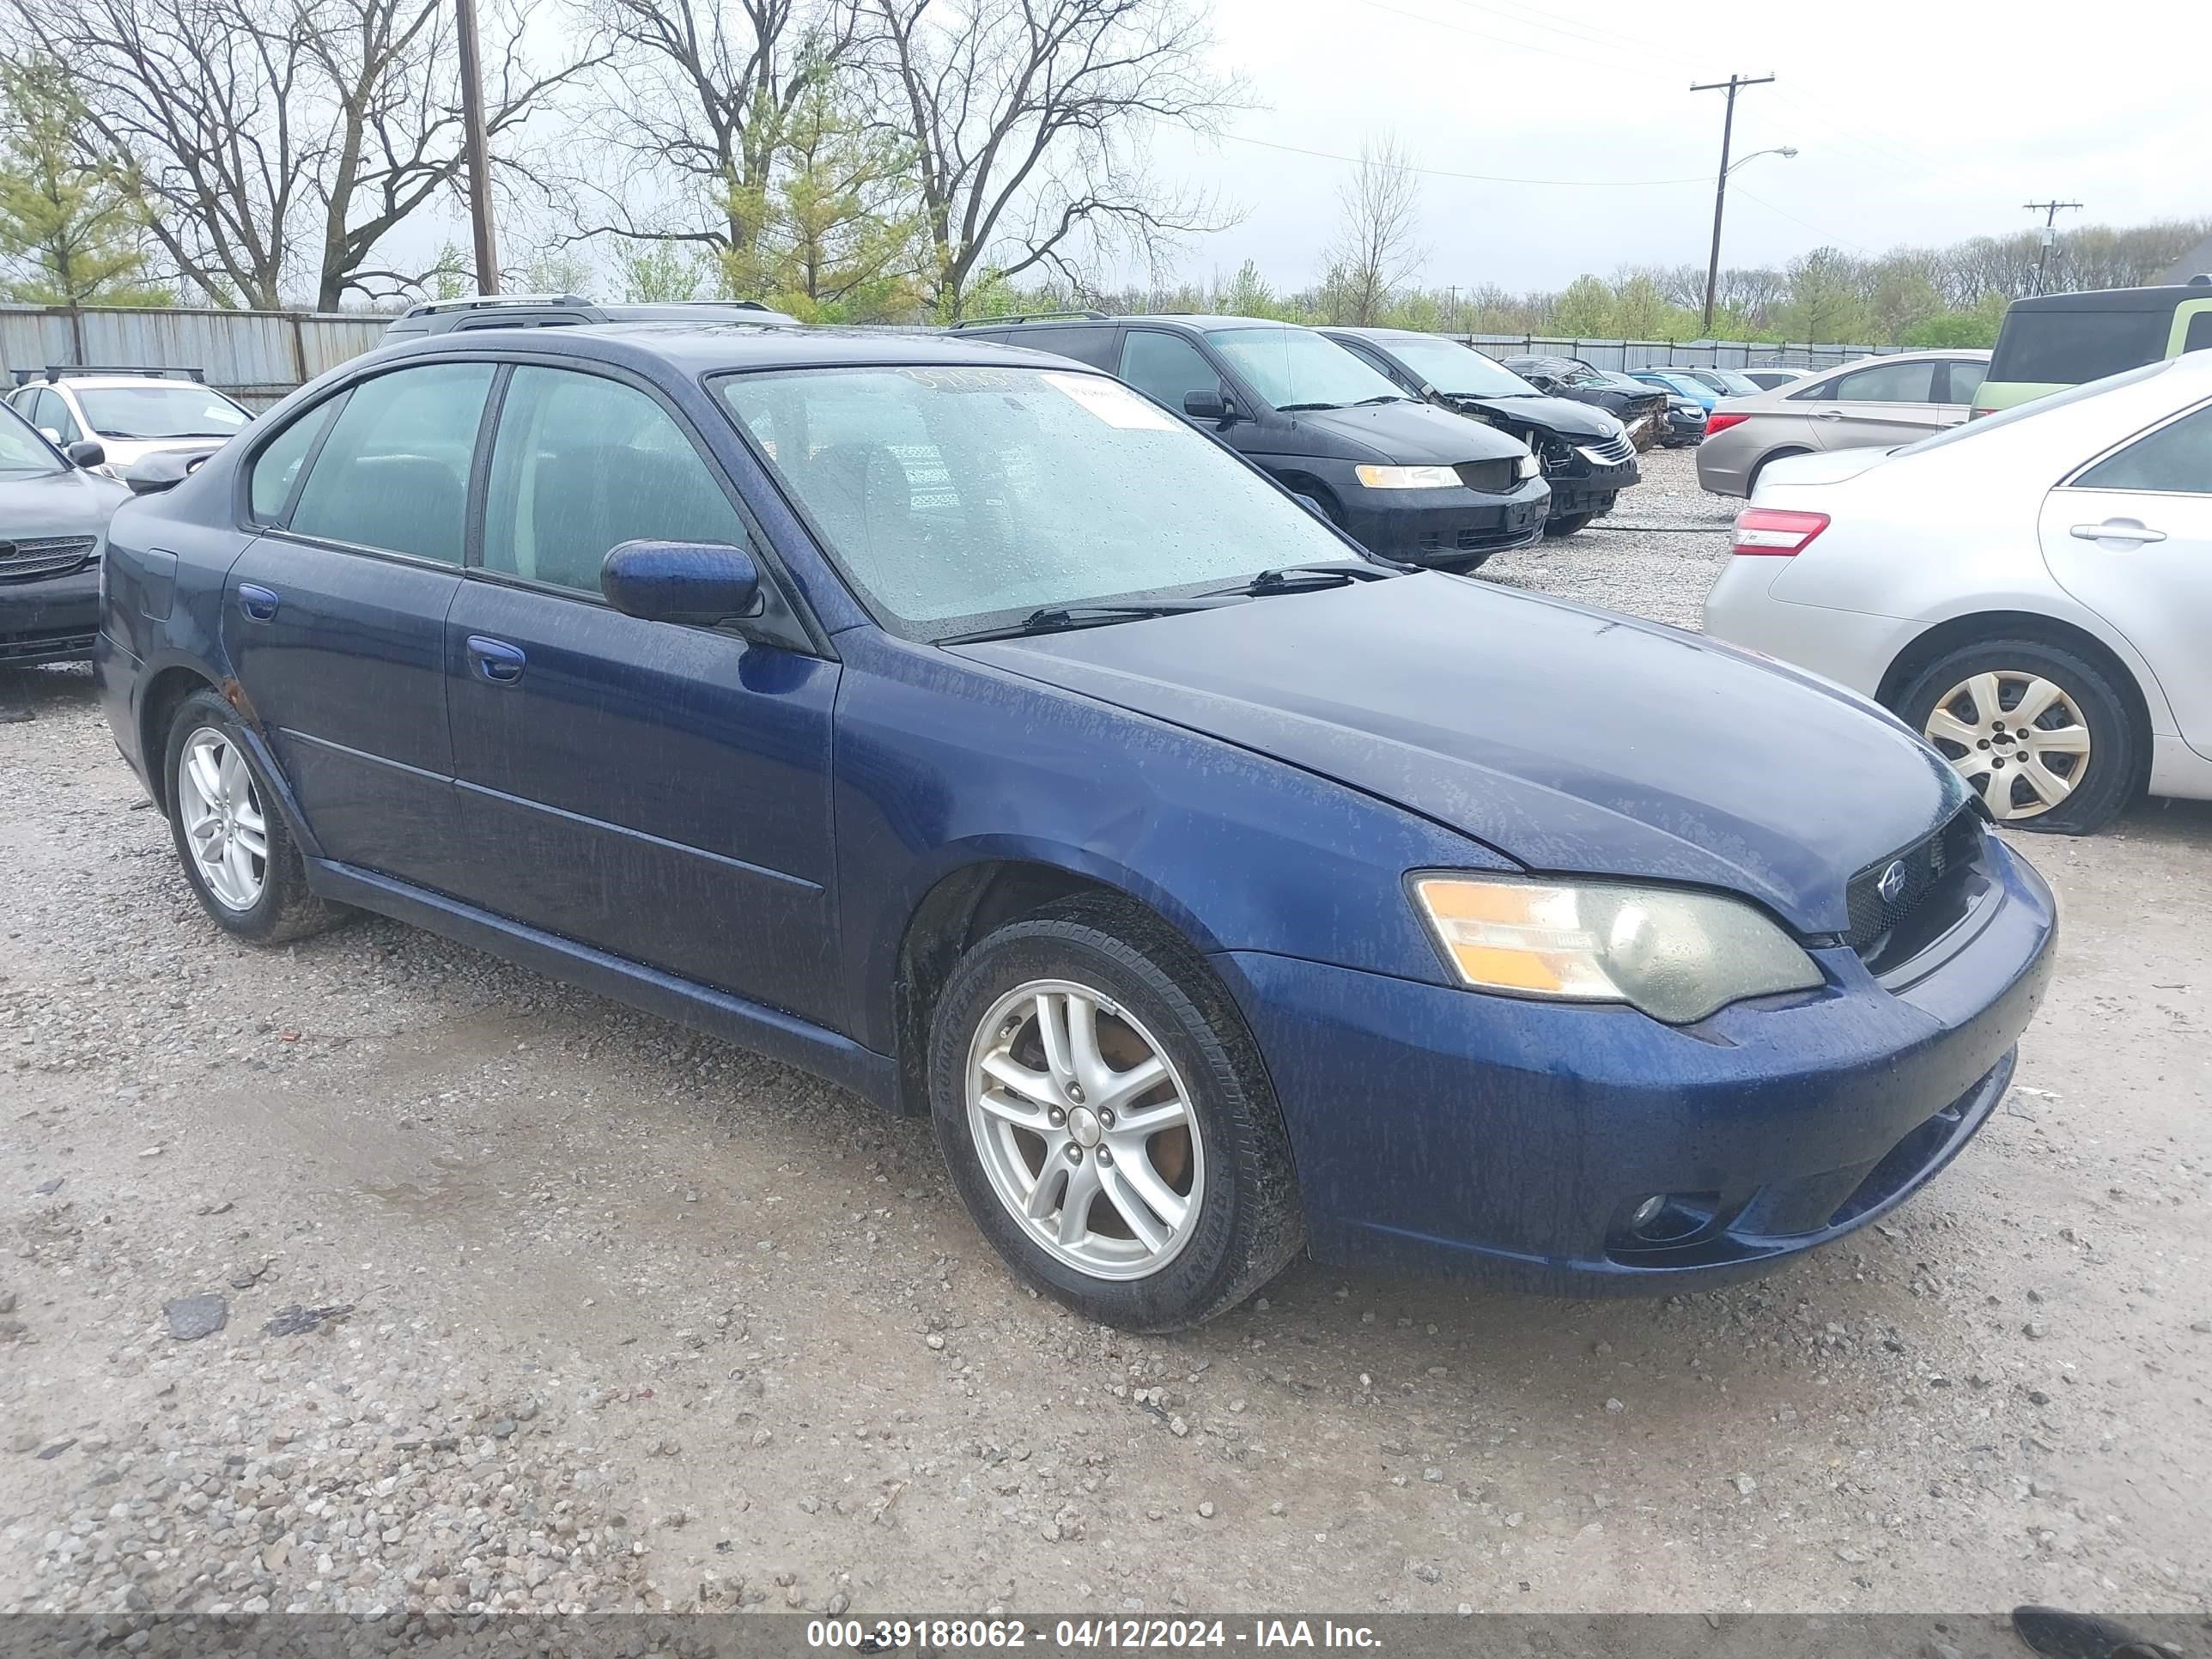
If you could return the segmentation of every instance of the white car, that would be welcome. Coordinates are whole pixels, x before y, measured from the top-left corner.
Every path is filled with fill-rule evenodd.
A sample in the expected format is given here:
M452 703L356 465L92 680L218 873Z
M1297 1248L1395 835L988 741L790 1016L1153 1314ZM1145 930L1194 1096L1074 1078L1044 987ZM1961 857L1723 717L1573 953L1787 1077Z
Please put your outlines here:
M211 453L252 420L251 411L199 381L195 371L86 370L52 368L20 386L9 398L11 407L60 447L88 439L100 444L106 460L96 470L115 477L129 465L155 451Z
M2138 793L2212 799L2212 350L2180 356L2067 391L1899 449L1828 453L1774 462L1736 521L1734 553L1706 600L1709 634L1816 672L1887 705L1952 763L2001 823L2082 834L2100 827ZM1850 779L1837 779L1838 804L1850 799Z

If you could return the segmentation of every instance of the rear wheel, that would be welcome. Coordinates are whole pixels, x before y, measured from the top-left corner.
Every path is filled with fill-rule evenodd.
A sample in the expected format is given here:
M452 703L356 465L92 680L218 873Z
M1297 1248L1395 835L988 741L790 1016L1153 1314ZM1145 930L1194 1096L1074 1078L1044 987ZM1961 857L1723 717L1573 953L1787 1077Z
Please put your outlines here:
M1250 1295L1287 1264L1303 1243L1302 1215L1286 1133L1257 1054L1225 993L1179 939L1135 911L1085 899L997 930L963 957L939 1000L932 1027L930 1082L935 1130L955 1182L980 1230L1018 1273L1090 1318L1133 1330L1164 1331L1196 1324Z
M2125 805L2137 787L2144 755L2142 740L2124 696L2104 669L2062 647L2032 639L1999 639L1954 650L1917 675L1899 699L1899 714L1952 763L2000 823L2026 829L2083 835L2104 826Z

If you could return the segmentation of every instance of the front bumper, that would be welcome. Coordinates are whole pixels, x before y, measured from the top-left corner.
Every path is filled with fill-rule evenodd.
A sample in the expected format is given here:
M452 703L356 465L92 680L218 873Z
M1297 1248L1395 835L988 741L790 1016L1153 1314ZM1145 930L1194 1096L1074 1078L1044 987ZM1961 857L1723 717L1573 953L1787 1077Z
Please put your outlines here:
M83 660L91 655L99 621L99 566L96 561L64 574L0 583L0 667L21 667L51 662Z
M1470 565L1497 552L1528 546L1538 541L1552 509L1550 488L1539 477L1522 481L1509 494L1490 495L1463 488L1382 491L1356 485L1339 489L1346 532L1374 554L1405 562L1447 568Z
M1665 418L1665 434L1662 441L1670 446L1683 446L1702 442L1705 435L1708 422L1703 411L1695 412L1669 410Z
M1619 492L1640 483L1640 471L1634 459L1613 465L1595 465L1577 458L1575 465L1582 469L1580 472L1547 471L1546 477L1553 490L1549 517L1553 520L1585 514L1601 514L1613 508Z
M1674 1290L1748 1276L1845 1234L1898 1205L1943 1168L1986 1120L2009 1082L2014 1047L2045 989L2056 923L2050 890L2022 860L1992 841L1987 873L2000 896L1975 934L1918 981L1894 992L1875 983L1856 953L1842 946L1814 951L1831 982L1823 992L1737 1004L1691 1029L1671 1029L1632 1011L1493 997L1274 956L1231 952L1219 958L1266 1056L1292 1139L1313 1252L1320 1260L1407 1271L1471 1273L1546 1292L1589 1295ZM1674 1194L1686 1226L1657 1244L1628 1237L1626 1218L1644 1198Z

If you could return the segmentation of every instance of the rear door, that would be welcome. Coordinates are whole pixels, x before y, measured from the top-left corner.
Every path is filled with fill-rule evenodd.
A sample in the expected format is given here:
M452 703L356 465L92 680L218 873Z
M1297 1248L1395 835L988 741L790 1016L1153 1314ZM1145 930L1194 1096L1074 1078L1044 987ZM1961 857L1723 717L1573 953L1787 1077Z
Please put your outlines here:
M640 382L577 367L515 366L501 394L485 486L479 547L447 623L446 659L460 811L475 860L465 890L474 901L535 927L820 1021L841 1018L831 993L830 746L838 665L721 630L644 620L618 613L603 599L599 576L607 551L635 538L758 545L708 456L678 416ZM842 452L827 464L871 459Z
M1875 364L1835 377L1819 398L1807 400L1812 431L1823 448L1887 447L1910 443L1966 418L1961 409L1954 419L1948 407L1939 400L1947 389L1938 384L1944 366L1936 359L1914 359Z
M447 714L443 643L446 614L460 586L467 489L494 368L484 363L438 363L401 368L366 380L292 421L250 461L250 514L262 532L234 563L226 581L221 634L246 700L265 729L309 823L330 858L434 888L458 891L460 852Z
M2046 496L2039 528L2045 562L2060 584L2125 635L2150 665L2191 748L2212 757L2212 404L2206 403L2130 440L2083 468Z

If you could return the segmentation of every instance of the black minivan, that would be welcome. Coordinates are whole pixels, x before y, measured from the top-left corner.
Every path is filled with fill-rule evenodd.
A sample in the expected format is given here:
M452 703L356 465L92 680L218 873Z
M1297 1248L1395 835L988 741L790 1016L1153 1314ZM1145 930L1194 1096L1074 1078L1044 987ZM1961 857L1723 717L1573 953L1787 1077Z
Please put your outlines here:
M1102 368L1234 448L1294 492L1307 497L1359 544L1383 557L1449 570L1470 570L1498 551L1529 545L1542 536L1552 491L1528 447L1503 431L1473 423L1410 396L1359 357L1312 330L1266 319L1208 316L1127 317L1056 313L1043 316L981 319L958 325L959 335L1031 348Z

